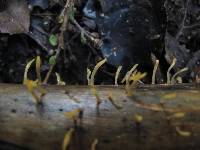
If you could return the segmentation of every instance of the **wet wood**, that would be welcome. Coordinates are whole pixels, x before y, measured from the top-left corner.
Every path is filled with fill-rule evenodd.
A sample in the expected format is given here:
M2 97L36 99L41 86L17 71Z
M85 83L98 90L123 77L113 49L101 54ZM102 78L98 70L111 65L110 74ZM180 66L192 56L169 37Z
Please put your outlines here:
M200 85L183 85L171 86L161 85L151 86L145 85L133 90L133 97L127 97L123 87L107 86L101 86L97 87L98 94L102 102L97 109L95 97L91 93L90 87L84 86L46 86L47 93L43 98L43 106L37 106L33 98L23 85L12 85L0 84L0 149L13 150L57 150L61 149L64 135L71 128L75 128L68 150L89 150L94 140L98 138L97 150L134 150L147 150L151 149L156 150L162 149L167 150L171 149L192 150L199 149L200 145ZM75 125L73 121L67 118L64 113L78 108L84 109L83 114L83 118ZM134 115L141 115L143 119L142 123L137 123L134 119ZM183 131L191 133L191 136L184 136L177 132L177 127ZM185 113L185 117L181 118L176 118L170 117L177 113ZM113 102L109 101L109 92L112 92L112 98ZM78 99L80 102L76 103Z

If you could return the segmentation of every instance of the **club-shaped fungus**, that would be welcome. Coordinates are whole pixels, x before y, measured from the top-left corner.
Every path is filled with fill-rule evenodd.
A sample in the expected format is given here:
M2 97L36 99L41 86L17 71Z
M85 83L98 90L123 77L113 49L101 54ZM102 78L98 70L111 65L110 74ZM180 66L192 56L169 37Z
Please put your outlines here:
M37 104L41 104L42 100L41 102L43 96L44 96L46 92L45 91L41 86L41 82L39 82L39 79L34 80L36 81L30 80L28 79L27 75L30 67L34 61L35 59L32 59L32 60L28 62L25 68L24 77L23 84L26 85L26 86L28 90L31 94L35 100ZM37 77L40 78L40 72L39 68L40 70L41 61L39 55L36 59L36 68ZM37 88L39 90L40 94L39 96L37 95L35 89Z
M74 132L74 129L72 128L70 128L68 132L65 134L62 146L62 150L67 150L71 140L73 132Z
M143 120L143 116L139 114L135 114L134 117L134 121L138 124L140 124Z
M98 62L94 68L94 69L91 74L91 78L90 79L91 85L94 85L94 79L97 72L102 65L106 63L107 59L106 58L104 59L99 62Z
M152 78L152 84L155 84L156 74L159 64L159 60L156 60L153 71Z
M75 109L69 112L66 112L64 113L67 118L75 122L76 123L79 118L80 114L83 110L84 109L79 108L77 109Z
M98 143L98 139L95 139L92 144L91 146L91 150L96 150L96 147Z
M132 96L133 95L133 91L132 90L136 85L138 81L139 81L146 76L146 73L135 72L137 73L133 73L131 76L130 78L129 76L129 82L126 82L126 87L125 85L126 92L128 96ZM131 83L132 84L129 83L130 81Z
M118 85L118 78L120 73L122 69L122 66L119 66L117 69L115 76L115 85Z
M175 84L175 80L178 75L189 70L188 69L187 67L185 68L184 68L180 70L172 76L171 80L171 84Z
M88 85L91 85L90 80L91 71L88 67L87 70L87 77Z
M181 130L177 125L176 129L177 133L181 136L186 137L190 137L191 136L191 132L187 131L185 131Z
M113 98L112 93L110 90L108 94L108 99L115 108L119 110L122 109L122 106L119 105L115 102Z
M177 96L177 94L173 92L174 93L169 93L162 96L162 99L167 100L171 100L176 98Z
M41 83L41 72L40 74L41 68L41 61L40 56L37 56L36 59L36 70L37 78L40 85Z
M98 97L96 86L95 88L94 82L94 78L98 70L102 65L106 63L107 59L106 58L97 63L95 67L94 66L94 70L91 72L88 68L87 71L87 76L88 84L91 88L91 90L92 94L95 96L97 103L97 107L101 102L99 95Z
M57 85L65 85L67 84L63 81L62 81L60 76L56 71L55 75L56 73Z
M28 62L25 68L24 75L23 83L24 85L27 79L29 69L32 64L35 60L36 59L32 59L32 60Z
M172 118L177 119L184 118L185 117L185 113L183 112L178 112L168 117L170 119L174 119Z
M128 71L122 80L121 83L124 83L125 81L128 82L130 77L136 68L137 68L138 64L136 64L131 68L132 69Z
M170 84L171 79L170 81L171 76L170 72L175 65L177 61L177 60L178 59L174 58L169 68L168 67L167 76L167 84Z

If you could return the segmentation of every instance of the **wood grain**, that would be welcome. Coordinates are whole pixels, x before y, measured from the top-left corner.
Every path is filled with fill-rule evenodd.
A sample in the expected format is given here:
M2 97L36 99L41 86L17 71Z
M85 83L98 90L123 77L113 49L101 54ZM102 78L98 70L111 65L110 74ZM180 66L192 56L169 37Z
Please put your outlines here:
M97 90L102 102L97 109L95 97L91 93L90 87L84 86L45 86L47 93L43 98L43 106L37 106L33 98L23 85L16 85L0 84L0 149L13 150L57 150L61 150L63 138L66 132L71 128L76 128L69 146L69 150L89 150L94 139L98 139L97 150L158 150L162 149L167 150L183 149L192 150L199 149L200 145L200 119L199 115L200 109L200 85L176 85L172 86L160 85L145 85L133 90L133 97L127 97L123 86L98 86ZM79 108L84 109L82 119L78 121L76 125L63 114L72 110ZM179 119L166 119L177 112L182 112L186 113L186 117ZM189 137L183 137L176 132L176 127L193 134ZM122 109L117 109L108 99L108 94L111 90L114 102L118 105L122 106ZM144 117L142 123L135 123L134 118L135 113ZM176 92L176 96L171 99L163 99L164 96ZM80 104L73 100L78 98Z

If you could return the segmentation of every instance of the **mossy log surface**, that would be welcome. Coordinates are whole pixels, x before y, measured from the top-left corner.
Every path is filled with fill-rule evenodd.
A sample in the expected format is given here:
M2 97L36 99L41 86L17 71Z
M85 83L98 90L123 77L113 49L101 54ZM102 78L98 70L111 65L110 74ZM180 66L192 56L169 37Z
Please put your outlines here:
M167 150L199 150L200 144L200 85L175 85L171 86L161 85L144 85L133 90L133 96L128 97L125 92L124 87L106 86L97 86L98 94L102 101L98 108L96 106L96 100L88 86L45 86L47 93L43 98L41 106L37 106L33 98L23 85L16 85L0 84L0 150L61 150L64 134L71 128L75 128L68 150L89 150L94 139L98 139L96 150L158 150L162 149ZM78 108L84 109L83 118L75 124L63 114ZM110 91L112 92L112 98L115 104L120 105L123 109L118 109L107 99ZM135 113L144 117L142 123L137 123L134 119ZM177 112L186 114L183 118L175 118L171 117ZM191 133L191 136L185 136L176 131L177 126L181 131ZM74 99L80 100L78 104Z

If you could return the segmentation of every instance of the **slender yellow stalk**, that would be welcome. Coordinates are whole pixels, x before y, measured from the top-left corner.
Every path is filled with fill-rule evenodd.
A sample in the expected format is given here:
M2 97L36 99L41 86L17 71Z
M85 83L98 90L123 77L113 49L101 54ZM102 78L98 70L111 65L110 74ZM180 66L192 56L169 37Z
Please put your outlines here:
M25 68L24 75L23 84L26 84L27 78L28 80L27 76L29 69L32 64L35 60L36 59L32 59L32 60L28 62Z
M174 84L175 83L175 79L177 76L178 75L181 73L186 72L184 71L188 71L188 70L187 66L186 68L184 68L180 70L172 76L171 80L171 84Z
M167 84L170 84L170 76L171 78L170 72L175 65L177 61L177 59L175 57L172 62L172 63L168 69L167 74Z
M39 85L40 83L41 85L41 72L40 74L41 68L41 61L40 56L37 56L36 59L36 72Z
M136 64L131 68L132 69L128 71L122 80L121 83L123 83L129 79L135 69L137 68L138 64Z
M98 143L98 139L95 139L92 144L91 146L91 150L96 150L96 146Z
M159 60L156 60L153 71L152 80L152 84L155 84L156 74L159 64Z
M71 140L72 135L74 131L74 130L72 127L65 135L65 136L63 141L62 150L67 150L68 147Z
M57 85L65 85L67 84L63 81L62 81L60 76L56 71L55 75L56 73Z
M94 79L95 75L100 67L108 60L106 58L97 63L93 71L92 72L90 80L92 86L93 84L94 86Z
M91 73L91 71L88 67L87 69L87 77L88 85L91 85L90 77Z
M116 72L115 77L115 85L118 85L118 78L120 73L122 69L122 66L119 66Z

